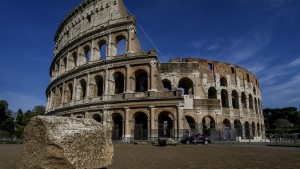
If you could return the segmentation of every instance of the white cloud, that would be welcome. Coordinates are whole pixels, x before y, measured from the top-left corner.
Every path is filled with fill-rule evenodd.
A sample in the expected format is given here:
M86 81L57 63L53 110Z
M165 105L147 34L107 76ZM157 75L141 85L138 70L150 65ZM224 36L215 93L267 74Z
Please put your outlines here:
M297 66L300 66L300 56L299 58L289 63L288 66L295 66L293 67Z

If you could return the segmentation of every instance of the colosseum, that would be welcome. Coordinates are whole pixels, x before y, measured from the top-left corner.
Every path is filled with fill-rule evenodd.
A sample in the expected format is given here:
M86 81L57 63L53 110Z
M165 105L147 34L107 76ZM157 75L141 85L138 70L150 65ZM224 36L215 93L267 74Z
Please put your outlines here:
M47 115L67 116L77 118L92 118L102 124L113 124L113 139L128 142L134 140L151 140L163 137L178 139L187 134L199 133L210 135L212 139L219 140L252 141L260 141L265 138L265 132L260 85L255 75L243 68L235 65L206 59L194 58L173 58L167 63L160 62L156 50L142 51L136 33L136 20L134 16L128 14L122 0L85 0L64 18L55 35L54 55L50 70L51 81L46 91L47 99Z

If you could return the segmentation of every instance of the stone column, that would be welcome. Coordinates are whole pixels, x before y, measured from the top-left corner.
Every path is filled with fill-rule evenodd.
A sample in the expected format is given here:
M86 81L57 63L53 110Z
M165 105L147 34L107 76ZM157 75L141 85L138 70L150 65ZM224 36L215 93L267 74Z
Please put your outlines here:
M131 67L128 63L126 66L126 91L125 89L126 93L131 93L134 91L130 90L130 81Z
M155 126L155 117L154 119L155 115L155 110L156 110L155 106L149 106L150 110L150 124L151 138L154 138L155 137L155 133L154 130L156 129Z
M157 65L156 61L151 61L150 66L150 91L157 91L157 88L155 76L155 73L156 63Z
M130 53L134 53L134 47L132 42L131 41L135 39L135 30L134 26L129 26L128 30L128 34L127 47L127 52Z
M129 142L131 136L130 125L130 108L128 107L123 108L125 109L125 139Z
M104 82L105 84L104 89L105 87L104 91L104 95L109 95L109 87L108 89L109 85L109 70L107 69L105 69L105 77Z
M66 92L65 87L66 86L65 82L63 82L62 86L62 90L61 103L62 107L63 106L65 102L65 90Z
M86 85L87 89L86 93L87 91L86 99L84 100L89 100L87 99L91 98L91 92L90 94L91 90L91 75L89 72L87 75L87 87Z
M77 79L75 78L74 78L73 83L73 92L72 101L72 105L74 105L74 103L76 100L76 91L77 93L76 88L76 83Z
M182 128L183 130L183 124L182 120L183 116L183 107L181 106L177 106L177 122L178 120L177 125L177 130L178 128L177 133L177 137L182 137L183 132L182 134L180 131Z
M242 139L245 139L246 138L245 131L245 123L241 123L242 131Z

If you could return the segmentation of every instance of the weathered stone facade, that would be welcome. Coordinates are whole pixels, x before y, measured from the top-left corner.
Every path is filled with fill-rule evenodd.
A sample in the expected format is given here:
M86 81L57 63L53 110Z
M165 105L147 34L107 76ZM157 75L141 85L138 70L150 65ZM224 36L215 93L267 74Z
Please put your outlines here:
M51 81L47 89L47 114L85 118L93 118L101 123L114 122L116 135L119 139L126 140L130 138L141 139L157 138L161 136L178 138L182 136L184 129L198 129L201 133L210 128L218 129L231 128L241 128L241 138L249 138L257 140L264 138L264 122L262 112L262 101L259 82L253 74L239 66L210 60L194 58L179 58L171 59L169 63L160 63L156 51L152 50L145 52L141 50L136 34L136 24L135 17L128 14L121 0L86 0L75 9L64 19L55 36L55 43L54 56L50 71Z

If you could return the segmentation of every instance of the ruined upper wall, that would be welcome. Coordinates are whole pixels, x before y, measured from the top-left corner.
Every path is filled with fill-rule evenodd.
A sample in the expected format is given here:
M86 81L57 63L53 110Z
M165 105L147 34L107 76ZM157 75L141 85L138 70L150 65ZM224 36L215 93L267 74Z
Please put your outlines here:
M56 33L54 38L55 42L54 54L56 55L64 46L71 42L75 40L82 35L87 34L95 30L106 27L110 25L117 24L115 23L125 22L129 20L135 23L135 19L132 17L130 18L127 12L122 0L86 0L77 7L64 18Z

